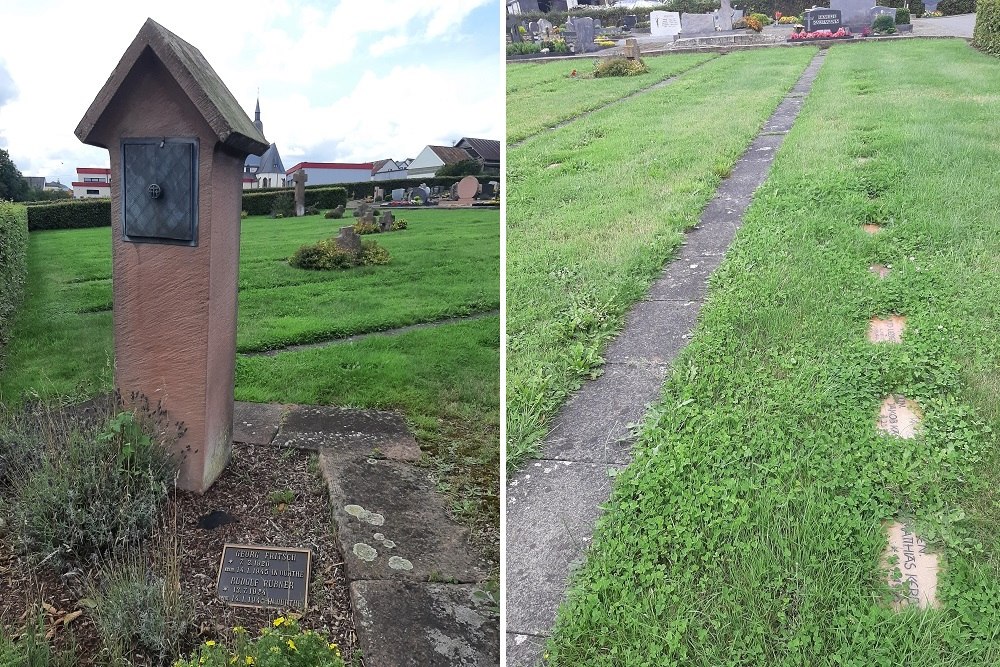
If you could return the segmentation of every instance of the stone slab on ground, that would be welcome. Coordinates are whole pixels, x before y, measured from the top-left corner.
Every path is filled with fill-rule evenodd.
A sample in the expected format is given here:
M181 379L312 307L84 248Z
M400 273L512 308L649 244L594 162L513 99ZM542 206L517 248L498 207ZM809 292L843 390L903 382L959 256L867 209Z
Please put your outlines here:
M507 667L534 667L538 657L543 654L548 637L512 633L507 631L505 639L505 655Z
M381 581L357 581L350 586L352 600L356 613L356 628L360 649L367 667L484 667L500 665L499 607L479 586Z
M260 445L270 445L279 430L282 419L290 407L279 404L236 402L234 406L233 441L241 443Z
M669 364L687 343L694 329L701 304L701 299L684 301L664 300L646 300L638 302L628 314L625 328L609 345L604 355L607 364Z
M309 449L333 448L352 451L369 456L383 456L392 460L415 461L420 459L420 450L403 417L397 413L373 410L364 410L327 406L294 406L287 414L273 443L278 446L286 446Z
M564 595L567 580L573 570L581 564L584 552L591 540L594 525L611 491L613 476L622 467L602 464L563 462L544 462L546 468L555 463L548 474L530 464L508 484L506 499L508 554L506 576L507 600L517 600L515 605L508 604L506 610L507 628L515 632L536 635L547 635L554 622L556 610ZM511 541L515 552L510 552Z
M468 546L469 532L449 518L443 498L436 493L434 484L425 470L402 462L362 457L353 454L323 449L320 454L320 466L327 481L339 545L345 558L346 575L349 580L446 581L462 583L483 581L487 570Z

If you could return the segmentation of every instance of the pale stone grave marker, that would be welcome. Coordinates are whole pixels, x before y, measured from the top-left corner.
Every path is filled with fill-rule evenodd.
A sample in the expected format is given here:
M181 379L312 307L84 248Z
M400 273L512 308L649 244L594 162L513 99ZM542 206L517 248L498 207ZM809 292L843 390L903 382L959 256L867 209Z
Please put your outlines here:
M880 279L884 279L891 273L891 269L885 265L879 264L874 264L869 267L869 271L877 275Z
M865 232L869 234L874 235L880 233L882 229L880 225L872 224L866 224L862 226L862 227Z
M341 249L356 254L360 253L362 249L361 238L356 232L353 226L346 226L340 228L338 237L335 240L335 244Z
M685 35L711 34L715 32L715 19L714 14L699 14L683 13L681 16L681 33Z
M733 10L731 4L731 0L721 0L721 6L718 12L717 26L719 30L728 31L733 30Z
M457 194L460 201L470 201L474 199L479 190L479 182L477 178L473 176L466 176L457 183Z
M392 201L397 202L402 201L405 196L405 188L398 188L391 191L391 197Z
M545 38L551 38L552 34L553 23L543 18L542 18L537 21L539 30Z
M575 53L588 53L597 49L594 43L595 31L594 19L587 17L573 19L574 31L576 32L575 47Z
M874 343L902 343L902 334L906 326L906 317L894 314L884 319L875 317L870 320L868 331L868 341Z
M652 36L665 36L674 37L681 33L681 16L679 12L656 11L650 12L650 30Z
M937 555L928 552L926 542L913 532L909 525L899 522L893 522L888 529L888 545L884 557L884 565L889 571L889 584L894 587L904 585L907 592L897 600L894 606L898 610L914 605L922 609L939 607L936 595L938 581L939 559Z
M921 419L921 412L916 402L899 395L893 395L885 398L881 406L877 424L877 430L885 434L905 439L915 438Z
M625 38L623 53L624 57L628 59L639 59L641 55L638 42L635 38Z
M305 193L304 188L308 178L306 172L301 169L295 173L293 178L294 184L295 212L296 217L301 217L305 215Z

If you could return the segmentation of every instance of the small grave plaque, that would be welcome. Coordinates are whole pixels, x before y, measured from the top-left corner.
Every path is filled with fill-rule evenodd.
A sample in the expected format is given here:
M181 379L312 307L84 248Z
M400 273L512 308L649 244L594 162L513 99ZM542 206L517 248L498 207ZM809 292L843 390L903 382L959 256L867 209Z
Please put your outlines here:
M879 278L884 279L890 274L891 270L890 268L884 265L878 264L874 264L869 267L869 271L877 275Z
M864 224L863 227L864 231L871 235L877 234L881 232L881 226L874 224Z
M899 315L892 315L885 319L877 318L872 318L869 323L868 334L868 341L874 343L901 343L903 331L906 325L906 318Z
M899 395L888 396L883 402L878 419L877 428L880 432L893 436L905 439L914 438L921 419L920 411L916 402Z
M897 610L914 605L922 609L937 606L936 591L939 566L938 556L928 552L926 542L913 532L908 525L899 522L895 522L889 526L889 537L888 546L884 556L885 564L889 572L889 585L894 586L904 585L905 589L894 605Z
M221 561L217 586L217 593L220 599L233 606L305 610L307 606L308 588L310 576L311 550L231 544L225 544Z

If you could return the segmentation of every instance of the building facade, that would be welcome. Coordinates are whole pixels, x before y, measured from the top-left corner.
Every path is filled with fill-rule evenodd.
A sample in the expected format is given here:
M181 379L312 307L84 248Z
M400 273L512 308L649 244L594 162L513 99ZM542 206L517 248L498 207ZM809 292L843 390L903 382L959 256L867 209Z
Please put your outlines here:
M324 185L365 182L371 180L373 163L337 163L315 162L300 162L287 171L285 177L286 182L291 184L295 173L301 170L305 172L307 176L306 185Z
M76 169L78 179L72 183L74 198L94 198L111 196L111 168L99 168L84 167Z

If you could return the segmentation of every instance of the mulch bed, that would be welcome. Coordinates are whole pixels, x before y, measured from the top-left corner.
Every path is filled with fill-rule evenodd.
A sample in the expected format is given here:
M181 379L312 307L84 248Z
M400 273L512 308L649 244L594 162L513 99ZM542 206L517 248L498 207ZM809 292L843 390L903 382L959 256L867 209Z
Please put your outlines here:
M205 640L229 641L232 626L244 626L254 634L283 611L228 606L217 598L216 585L224 543L312 549L312 569L308 600L309 606L299 621L301 627L317 631L339 645L348 665L356 643L349 592L344 575L343 558L336 545L327 490L312 453L300 450L235 444L230 464L210 490L202 496L179 492L166 508L163 534L169 535L176 521L181 589L195 601L195 619L184 650L185 656ZM42 570L35 572L15 554L6 527L0 524L0 623L11 635L20 632L29 607L43 605L46 623L57 645L65 645L72 633L81 665L94 665L101 645L97 630L78 601L85 596L81 583L90 572L64 576ZM199 528L199 520L218 510L235 520L213 528ZM271 497L273 493L289 490L295 498L287 505ZM141 656L135 664L153 664Z

